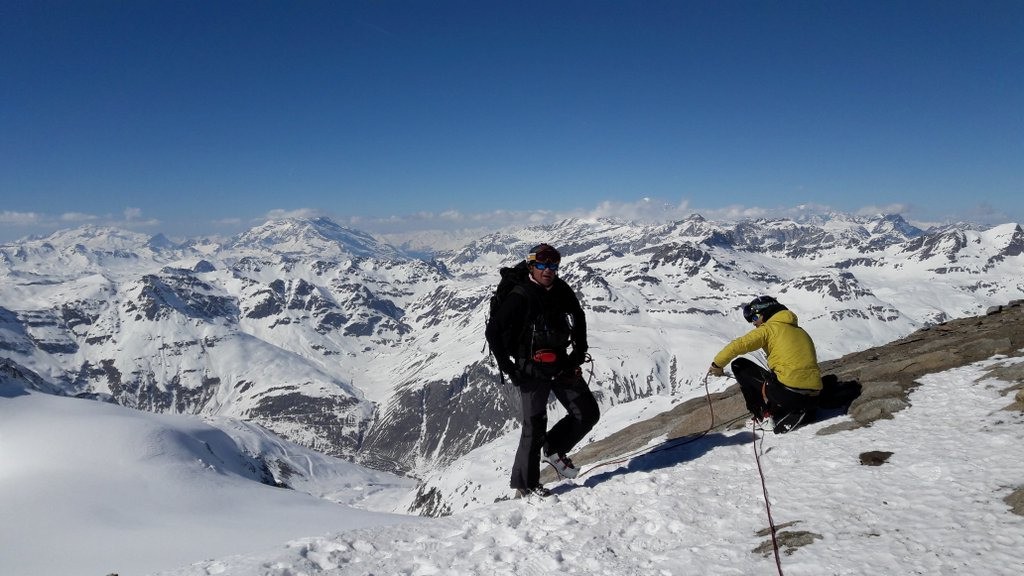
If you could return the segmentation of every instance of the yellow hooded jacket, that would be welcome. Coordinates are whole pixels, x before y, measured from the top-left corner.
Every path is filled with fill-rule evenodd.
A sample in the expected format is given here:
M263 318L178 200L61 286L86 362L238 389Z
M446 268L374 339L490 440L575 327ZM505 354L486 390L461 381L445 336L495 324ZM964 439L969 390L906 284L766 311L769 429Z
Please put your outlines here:
M821 390L822 386L821 377L813 341L803 329L798 327L796 314L788 310L781 310L774 314L764 323L726 345L714 358L714 364L724 368L737 356L760 349L765 349L769 368L774 372L781 383L788 387L811 390Z

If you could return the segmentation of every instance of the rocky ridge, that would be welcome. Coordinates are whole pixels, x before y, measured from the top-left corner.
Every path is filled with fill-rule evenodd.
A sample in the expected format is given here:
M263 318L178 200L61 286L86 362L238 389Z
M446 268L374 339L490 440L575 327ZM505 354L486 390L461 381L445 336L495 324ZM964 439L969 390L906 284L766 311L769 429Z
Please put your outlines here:
M821 363L822 374L834 374L841 381L857 381L861 386L861 393L856 399L837 410L819 410L819 420L831 418L839 414L847 414L852 418L823 428L817 433L824 435L839 433L870 425L877 420L887 418L910 405L909 393L920 384L917 378L994 357L1024 357L1024 300L1015 300L1006 305L991 307L985 315L952 320L921 329L895 341ZM645 447L656 438L665 438L663 445L670 446L710 432L743 426L749 416L738 386L734 384L723 391L692 399L647 420L636 423L608 437L584 447L573 455L574 462L586 469L633 454L646 451ZM1024 364L998 366L990 370L990 376L1012 384L1000 392L1008 398L1005 410L1024 412ZM1020 486L1005 500L1015 514L1024 515L1024 486ZM543 471L542 482L557 480L550 468ZM872 458L861 454L862 463Z

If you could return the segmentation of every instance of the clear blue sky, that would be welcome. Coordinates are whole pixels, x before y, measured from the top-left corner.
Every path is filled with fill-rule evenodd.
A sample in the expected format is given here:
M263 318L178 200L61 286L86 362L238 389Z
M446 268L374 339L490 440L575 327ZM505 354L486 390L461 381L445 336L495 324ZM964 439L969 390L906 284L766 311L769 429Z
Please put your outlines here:
M570 1L296 1L0 0L0 241L92 221L175 235L233 231L269 214L319 212L345 223L354 216L371 231L386 217L405 225L427 225L449 210L464 216L542 210L549 214L632 213L643 197L707 215L759 213L810 203L849 212L893 208L921 221L963 220L1024 221L1024 1Z

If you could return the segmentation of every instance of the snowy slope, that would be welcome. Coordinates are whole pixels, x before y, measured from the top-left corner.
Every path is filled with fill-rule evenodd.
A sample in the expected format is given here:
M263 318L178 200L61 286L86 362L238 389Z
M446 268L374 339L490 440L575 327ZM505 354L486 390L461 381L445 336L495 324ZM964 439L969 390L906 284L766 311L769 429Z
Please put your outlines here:
M555 488L556 497L543 500L510 500L428 521L348 530L332 536L310 536L260 554L234 555L159 574L166 576L334 575L339 576L408 574L485 575L604 574L613 575L776 574L768 517L756 457L760 457L771 513L779 535L781 568L789 576L884 574L976 574L1014 576L1024 571L1024 517L1012 514L1004 498L1024 485L1024 461L1018 457L1024 436L1024 414L1002 410L1011 400L1004 394L1009 385L986 376L991 366L1020 363L1022 359L996 359L926 377L911 396L911 407L866 429L825 436L814 435L815 430L834 422L819 422L782 437L747 429L711 435L682 447L635 458L627 464L598 469L574 483L566 481ZM875 468L859 464L859 454L870 451L892 451L889 461Z
M746 328L737 308L757 294L771 293L796 312L802 326L814 336L821 361L893 340L927 325L984 312L988 307L1024 297L1024 230L1012 223L981 231L961 225L923 232L896 216L859 217L825 214L795 219L713 222L696 215L668 224L646 225L602 219L573 219L492 233L427 261L411 258L366 234L323 219L285 219L268 222L231 239L181 242L90 226L0 247L0 352L72 394L86 394L151 411L241 418L261 425L296 443L371 467L421 477L441 473L466 453L503 439L514 424L483 341L483 327L498 268L516 263L538 241L553 242L565 255L560 273L579 293L587 313L596 394L603 409L648 398L682 402L695 387L715 351Z
M166 569L199 559L264 549L293 538L353 528L415 521L411 518L363 509L368 506L383 511L385 504L411 489L412 482L383 473L369 471L284 442L251 425L219 419L219 429L195 417L153 414L93 401L28 391L21 380L0 375L0 536L0 574L25 576L137 574ZM288 480L297 490L273 487L274 478ZM221 429L234 429L231 436Z
M981 231L959 226L921 234L897 218L855 219L834 216L812 221L761 221L724 225L696 218L661 226L577 220L490 235L430 263L404 258L365 236L322 221L281 221L228 241L176 245L107 229L79 229L0 248L0 374L12 358L39 373L0 391L0 516L20 519L0 531L0 574L133 574L235 555L178 573L290 574L575 573L758 573L772 570L772 561L748 552L765 538L752 534L762 526L749 432L729 433L587 475L578 489L563 484L557 502L491 502L507 493L507 468L517 432L481 343L487 299L499 266L511 264L540 239L554 242L566 253L562 275L579 291L587 308L594 362L593 386L602 403L602 419L586 443L704 392L698 383L714 350L747 328L735 308L757 293L772 292L797 312L825 359L899 337L923 325L975 313L1023 296L1024 231L1012 224ZM822 536L789 557L797 573L860 574L864 557L874 573L971 573L955 562L983 551L979 573L1008 573L1007 549L1021 546L1019 517L1006 517L1002 497L1024 481L1010 454L1020 441L1020 414L996 414L998 390L972 384L981 367L917 390L914 407L863 431L818 438L813 427L785 437L768 436L764 446L771 495L779 493L777 520ZM454 518L429 520L364 513L408 509L416 497L414 485L291 445L266 429L325 452L336 450L384 468L411 470L441 489ZM97 402L40 394L64 389L157 411L192 412L205 418L151 415ZM859 468L855 455L870 448L897 452L889 464L877 469ZM952 404L966 423L990 423L966 429L948 420ZM942 387L948 381L973 393L969 402ZM933 394L948 412L924 410ZM297 490L271 488L269 481L285 482Z

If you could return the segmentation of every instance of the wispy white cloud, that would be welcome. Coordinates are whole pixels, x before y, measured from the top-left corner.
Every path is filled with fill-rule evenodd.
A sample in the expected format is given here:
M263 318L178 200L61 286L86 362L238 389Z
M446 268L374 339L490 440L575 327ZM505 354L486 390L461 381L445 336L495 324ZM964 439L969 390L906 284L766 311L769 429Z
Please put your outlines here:
M38 224L44 217L36 212L28 212L8 211L0 211L0 224L16 226L28 226Z
M646 222L662 222L682 219L692 214L689 201L685 199L675 202L648 197L644 197L638 200L631 202L603 201L594 208L582 211L582 217L589 218L610 218L629 221Z
M829 214L837 210L827 205L809 203L793 206L780 206L772 207L758 206L730 205L697 211L708 220L727 222L733 222L741 220L768 218L799 218L808 216Z
M912 206L908 204L896 203L884 205L868 205L856 210L855 214L859 216L870 216L880 214L905 214L912 211Z
M354 215L334 215L319 209L307 208L272 210L265 215L266 219L297 217L304 218L326 216L343 225L377 234L388 235L422 232L458 232L493 231L511 227L547 224L568 218L595 219L604 218L647 223L662 223L681 220L697 213L710 220L724 222L763 218L803 218L815 215L824 215L842 211L826 204L808 203L792 206L757 206L736 204L710 208L695 207L690 199L668 200L643 196L634 201L602 201L591 207L584 207L562 211L548 210L510 210L502 209L482 212L468 213L457 210L448 210L436 212L426 211L377 217ZM908 213L915 208L909 204L894 203L886 205L867 205L855 210L853 214L863 216L879 214L902 214L916 224L928 227L928 223L914 221ZM238 223L232 219L228 224ZM986 212L982 207L978 213Z
M647 223L661 223L682 220L696 213L714 221L731 222L747 219L768 218L797 218L836 212L836 208L821 204L808 204L775 207L736 205L710 208L695 208L691 201L685 198L673 201L658 198L644 197L631 202L603 201L594 206L563 211L541 210L498 210L470 214L454 211L436 213L424 212L402 216L395 215L384 218L344 218L344 224L378 233L391 233L436 230L441 231L488 228L499 229L511 226L526 226L550 223L569 218L594 219L604 218ZM898 213L907 206L895 204L888 206L875 206L862 208L857 214Z
M1005 211L987 202L982 202L967 210L965 214L961 215L960 219L967 221L981 223L979 224L993 225L1012 222L1013 218L1008 215Z
M324 215L323 211L319 209L308 208L290 209L273 209L266 213L265 219L269 220L273 220L291 218L312 218L319 217Z
M115 220L111 220L110 225L121 226L132 229L140 228L149 228L161 225L161 220L154 218L147 218L143 216L143 209L132 207L126 207L123 211L123 219L119 221Z
M122 215L101 215L78 212L66 212L58 214L34 212L0 211L0 242L5 242L28 236L44 236L60 229L86 225L109 226L135 230L144 229L151 231L162 223L156 219L142 217L141 210L129 209Z
M101 218L93 214L90 214L78 212L68 212L60 215L59 218L60 222L75 224L75 223L92 222L99 220Z
M485 234L507 228L547 224L568 218L596 219L605 218L648 223L660 223L681 220L697 212L711 221L726 222L762 218L796 218L842 211L828 205L810 203L793 206L755 206L735 204L717 207L695 207L689 199L669 200L643 197L631 202L615 201L602 201L593 206L562 211L546 210L497 210L469 213L457 210L427 211L378 217L351 215L338 215L316 208L272 209L259 218L230 217L208 222L208 227L215 229L218 234L240 233L246 226L257 225L268 219L328 217L343 225L384 236L407 236L419 233L432 233L459 238ZM85 224L120 227L150 233L161 231L172 235L181 234L183 230L158 230L163 222L156 218L146 217L140 208L126 207L120 215L100 215L69 211L58 215L34 212L0 211L0 222L6 235L1 241L28 234L48 234L60 228ZM914 225L923 228L960 221L991 225L1014 221L1004 211L988 203L980 203L967 213L956 215L922 215L920 206L904 203L866 205L847 213L862 216L881 214L901 214ZM188 232L195 235L209 234L209 230L195 229Z

